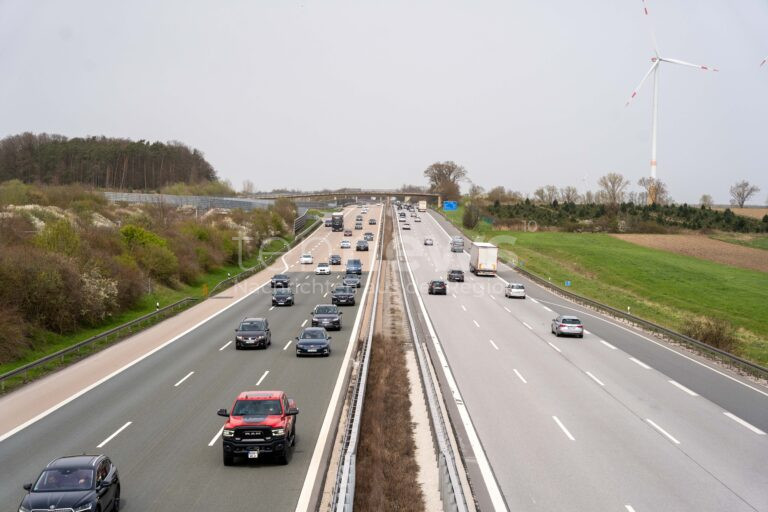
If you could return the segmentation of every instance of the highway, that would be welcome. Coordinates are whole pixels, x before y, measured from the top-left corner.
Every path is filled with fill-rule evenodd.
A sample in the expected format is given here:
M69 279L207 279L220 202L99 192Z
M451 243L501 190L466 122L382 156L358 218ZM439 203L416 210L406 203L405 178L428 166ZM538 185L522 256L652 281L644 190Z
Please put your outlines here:
M292 340L309 321L311 309L318 303L330 303L330 289L340 281L344 266L332 266L332 276L314 276L315 265L332 253L342 254L344 261L352 256L363 260L363 287L367 280L379 237L379 225L368 226L369 217L380 219L382 208L372 206L365 218L364 231L354 231L353 249L339 249L339 241L345 237L322 226L285 259L296 292L296 306L271 308L271 291L268 284L158 351L0 442L0 501L3 510L15 510L24 494L22 484L34 480L47 462L61 455L104 452L116 462L122 481L123 510L146 511L171 507L189 510L222 510L239 511L295 509L305 485L313 456L353 333L353 327L361 316L360 304L364 288L359 288L357 306L343 308L343 330L331 332L333 353L327 358L296 358ZM289 465L279 466L266 459L224 468L219 434L225 419L216 415L217 408L230 408L237 392L256 389L285 389L301 410L297 420L297 444ZM236 351L232 342L235 326L246 316L267 316L272 332L272 346L265 350ZM354 251L354 243L366 230L377 234L369 253ZM298 265L298 255L303 252L313 253L315 264ZM357 209L347 208L345 226L351 227ZM0 410L5 414L11 409L2 407L15 397L11 394L0 401ZM256 277L264 284L272 274L271 270ZM98 355L108 359L111 347ZM46 380L55 383L56 374ZM191 324L202 319L190 318Z
M469 468L475 486L483 482L480 507L490 511L496 490L505 503L496 503L496 509L531 511L741 511L768 510L768 390L595 312L566 301L503 266L499 277L475 277L468 273L468 253L450 253L448 236L459 233L432 211L419 223L408 217L412 230L399 230L407 259L407 283L413 277L425 316L434 329L460 393L460 406L466 408L479 443L472 444L471 435L463 435L464 459L487 459L493 475ZM559 313L579 314L588 332L583 339L554 337L550 332L550 321ZM445 278L448 268L462 268L468 277L466 283L449 283L447 296L429 296L425 290L429 279ZM525 300L504 298L503 285L510 281L525 283L529 297ZM425 236L434 239L434 247L423 246Z

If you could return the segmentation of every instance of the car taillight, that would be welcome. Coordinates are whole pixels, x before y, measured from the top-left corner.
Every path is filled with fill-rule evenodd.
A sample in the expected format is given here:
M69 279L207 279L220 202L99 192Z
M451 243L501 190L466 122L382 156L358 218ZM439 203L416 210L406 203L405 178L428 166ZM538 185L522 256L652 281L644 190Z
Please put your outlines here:
M561 324L558 326L562 328L566 327L566 324Z

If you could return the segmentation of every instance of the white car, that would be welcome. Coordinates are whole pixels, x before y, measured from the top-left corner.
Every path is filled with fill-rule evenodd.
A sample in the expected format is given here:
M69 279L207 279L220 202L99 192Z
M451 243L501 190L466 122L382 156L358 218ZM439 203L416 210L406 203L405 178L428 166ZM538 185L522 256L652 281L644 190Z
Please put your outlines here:
M312 264L313 262L313 258L311 254L307 253L301 255L300 260L299 259L300 264Z
M420 217L416 217L414 221L415 222L419 222L419 223L421 222L421 218Z
M524 285L519 283L509 283L505 288L505 297L511 298L512 297L526 299L526 294Z
M328 263L323 262L318 264L315 271L316 276L317 275L330 275L331 271L330 267Z
M347 249L351 248L351 243L350 241L345 239L341 241L340 246L343 249Z
M427 246L433 246L433 240L430 238L425 238L424 241L424 245Z
M409 223L404 223L402 229L405 230L411 230L411 227Z

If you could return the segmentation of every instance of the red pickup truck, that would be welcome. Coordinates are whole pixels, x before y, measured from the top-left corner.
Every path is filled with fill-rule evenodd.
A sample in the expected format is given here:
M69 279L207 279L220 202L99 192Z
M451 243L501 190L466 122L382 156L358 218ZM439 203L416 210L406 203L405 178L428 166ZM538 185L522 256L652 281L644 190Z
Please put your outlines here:
M256 459L266 456L271 456L281 464L288 464L289 450L295 445L296 435L296 416L299 412L293 399L289 398L284 391L244 391L239 394L234 403L230 412L225 409L220 409L217 415L229 418L222 430L223 452L223 463L227 466L234 464L236 457L240 456L250 459Z

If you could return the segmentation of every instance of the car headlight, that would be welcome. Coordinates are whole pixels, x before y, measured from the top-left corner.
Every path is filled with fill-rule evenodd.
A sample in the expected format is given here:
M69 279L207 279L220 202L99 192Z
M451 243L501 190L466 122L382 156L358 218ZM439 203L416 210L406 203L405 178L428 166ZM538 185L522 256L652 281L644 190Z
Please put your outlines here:
M235 433L234 429L224 429L223 432L223 437L233 437Z
M92 505L90 502L89 504L83 505L79 507L74 509L74 512L82 512L89 511L92 509Z
M243 336L236 336L236 340L238 341L242 341L243 340Z
M276 437L284 436L285 434L285 429L283 428L280 428L276 429L272 429L272 435Z
M29 512L31 511L23 506L20 506L18 510L18 512Z

